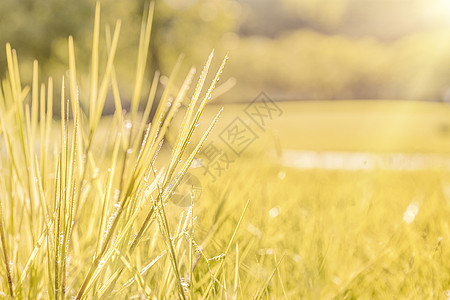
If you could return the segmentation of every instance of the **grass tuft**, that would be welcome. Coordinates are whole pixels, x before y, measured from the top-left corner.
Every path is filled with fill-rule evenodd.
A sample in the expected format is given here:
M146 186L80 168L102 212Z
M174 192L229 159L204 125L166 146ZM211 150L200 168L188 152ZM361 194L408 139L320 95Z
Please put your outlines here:
M12 297L61 299L71 297L76 299L97 298L113 298L140 293L146 297L166 297L193 298L195 294L194 280L195 254L199 247L195 241L193 207L175 219L168 215L166 206L219 118L220 109L196 145L190 147L190 142L225 64L225 59L201 100L199 100L213 57L212 52L199 79L166 166L160 166L159 154L169 128L175 126L172 121L180 111L181 103L187 96L195 76L194 67L188 72L181 87L177 90L174 85L182 59L178 61L159 101L155 101L160 75L156 72L147 96L142 98L154 7L152 1L146 8L143 17L138 53L135 83L130 114L124 113L114 66L114 60L119 38L121 22L117 20L112 38L108 26L105 35L106 53L100 53L100 3L96 5L92 44L89 101L88 112L80 105L79 92L74 41L72 36L68 37L69 69L67 78L62 77L60 92L60 120L55 120L53 113L54 90L52 77L46 84L40 82L38 63L34 62L31 89L21 84L16 51L6 44L8 72L1 85L0 96L1 134L6 151L2 158L2 176L0 182L0 232L4 270L0 275L5 275L8 294ZM116 110L109 131L100 128L107 120L102 115L104 105L111 93ZM106 65L102 70L99 63L101 55L106 56ZM150 112L156 102L156 115L149 121ZM139 113L139 106L145 97L144 111ZM6 215L1 208L6 207Z

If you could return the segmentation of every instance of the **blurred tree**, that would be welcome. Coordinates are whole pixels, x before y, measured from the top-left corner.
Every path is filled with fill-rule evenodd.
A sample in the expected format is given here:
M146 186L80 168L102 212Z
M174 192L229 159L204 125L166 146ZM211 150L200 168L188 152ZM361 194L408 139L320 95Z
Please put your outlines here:
M74 36L80 80L80 85L89 84L86 75L89 71L95 0L80 0L76 1L60 0L1 0L0 5L0 45L4 46L6 42L10 42L13 48L17 49L23 70L21 69L24 80L29 82L31 78L31 62L35 59L39 59L41 76L46 77L50 75L57 77L65 73L67 66L67 38L69 34ZM152 70L159 69L165 74L169 73L178 56L182 53L187 55L186 65L194 64L202 65L211 49L220 44L224 34L235 29L240 11L238 2L231 0L160 0L156 3L151 42L150 58L148 63ZM102 0L101 23L113 26L117 18L122 20L121 34L116 57L116 68L122 72L117 72L122 83L125 101L131 92L136 65L135 61L140 29L142 12L147 1L139 0ZM6 66L5 51L0 51L0 77L4 77ZM152 76L148 71L147 76L150 80ZM101 45L104 53L104 41ZM102 33L104 39L105 29Z
M285 7L285 9L296 12L299 17L305 20L305 21L318 27L329 30L336 29L346 15L351 0L304 0L300 1L294 0L282 0L282 3Z
M4 0L0 2L0 41L3 48L6 42L10 42L15 49L16 47L20 55L20 59L29 60L35 58L43 62L56 58L53 53L55 45L57 45L60 38L66 38L70 33L77 38L88 33L84 24L92 18L85 17L92 15L92 7L88 1L80 1L76 2L70 1L46 0ZM0 50L0 66L3 72L5 68L5 52Z
M212 47L221 56L229 49L231 59L224 73L237 77L237 86L225 96L227 101L251 101L262 89L277 99L401 98L412 99L440 99L444 93L449 99L450 65L450 45L448 37L450 30L450 5L448 0L404 0L394 1L358 0L157 0L148 61L147 88L155 69L161 70L163 74L169 74L179 54L185 53L184 69L193 65L201 68ZM24 81L30 82L33 58L40 61L41 79L52 74L57 81L67 68L67 35L74 35L81 96L87 98L81 93L89 87L88 76L95 0L0 0L0 46L9 41L18 52ZM130 99L136 66L135 60L142 14L146 0L102 0L101 23L113 25L116 19L123 19L121 35L115 61L122 99ZM0 77L4 77L5 63L4 51L0 51ZM100 51L105 54L105 45L103 40ZM102 27L102 38L106 30ZM104 55L101 63L106 64Z
M240 12L240 5L234 0L166 0L156 2L156 7L155 24L157 28L153 33L152 47L157 58L158 68L164 71L168 72L174 63L174 59L181 53L185 54L187 58L197 66L201 66L205 60L210 51L214 48L224 51L222 41L224 34L237 30L238 23Z

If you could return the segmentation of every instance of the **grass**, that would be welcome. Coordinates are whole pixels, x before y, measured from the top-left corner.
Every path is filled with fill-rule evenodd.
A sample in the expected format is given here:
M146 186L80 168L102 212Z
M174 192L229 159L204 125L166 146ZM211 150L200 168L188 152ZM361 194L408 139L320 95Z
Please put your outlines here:
M136 299L189 299L260 299L324 299L449 298L450 282L449 244L450 174L446 169L425 169L417 171L351 171L299 170L282 166L267 154L270 146L264 138L260 139L213 181L204 175L203 169L189 167L203 147L238 114L238 109L229 109L221 123L212 131L221 112L220 108L205 109L225 63L225 59L207 88L206 77L213 59L210 55L195 87L190 88L196 72L191 68L180 88L176 88L179 60L159 99L155 101L160 80L157 72L149 92L142 89L154 5L149 5L143 17L134 91L130 111L124 113L115 72L114 59L121 25L118 21L112 34L106 29L105 66L100 65L100 5L96 6L89 90L89 99L79 99L73 38L68 39L70 78L63 78L58 99L53 96L53 80L38 81L38 62L34 62L32 87L23 87L19 77L17 52L7 45L8 70L0 91L1 148L0 205L0 229L2 260L0 271L0 292L2 297L33 299ZM290 124L306 131L307 125L314 126L325 115L343 116L332 103L325 107L307 109L308 103L301 110L305 115L298 121L289 105L281 107L285 114L272 125L281 133L265 131L267 135L279 136L281 147L320 150L385 151L388 140L378 149L364 143L381 123L387 132L390 126L372 110L379 104L357 104L359 110L343 124L327 118L318 133L287 129ZM188 205L180 206L170 200L187 171L201 179L201 195L191 194ZM344 135L345 129L361 122L361 111L372 117L365 127L366 137ZM443 136L428 134L430 143L420 149L446 153ZM110 93L117 111L112 118L102 117L102 111ZM387 150L419 151L409 143L399 143ZM391 106L391 120L398 121L398 107ZM425 113L425 123L434 128L431 113ZM53 115L53 107L60 107L60 120ZM309 137L309 145L298 138L298 133ZM414 110L412 121L424 115ZM153 118L148 121L153 106L157 108ZM335 128L334 135L326 130L327 126ZM310 123L300 121L309 116ZM410 134L406 140L417 138Z
M9 297L32 298L48 297L54 299L73 297L77 299L117 295L125 277L136 281L145 295L173 295L186 299L193 284L180 271L193 263L194 239L189 234L193 225L192 213L183 216L174 224L168 220L165 207L169 199L212 129L220 113L215 117L192 150L187 149L205 106L225 65L225 59L204 95L200 96L213 58L211 54L201 74L180 128L176 143L165 169L156 169L154 165L166 132L185 98L196 71L191 69L180 89L175 91L173 84L181 60L176 67L164 90L151 123L146 124L154 100L158 74L150 91L143 114L138 114L149 43L154 6L152 2L143 18L137 62L136 83L129 116L124 114L113 63L121 26L120 20L116 23L112 37L107 29L106 40L108 46L107 61L99 81L99 61L100 5L97 3L93 37L91 86L88 111L83 111L79 100L73 37L68 38L69 64L69 80L62 78L60 106L59 139L53 135L53 80L49 78L47 86L38 81L38 63L34 62L31 98L28 87L23 88L20 80L17 53L7 44L8 77L2 81L1 106L1 131L7 154L2 158L3 170L1 204L7 207L1 218L2 244L5 266L4 270ZM107 95L111 83L116 110L111 133L113 152L96 151L95 142L99 137L98 127ZM156 257L160 257L164 262L164 282L156 291L144 281L142 268ZM150 233L158 238L152 247L141 245ZM183 244L184 239L190 240L189 247Z
M405 153L450 154L450 107L447 103L437 102L427 102L400 100L348 100L324 101L306 101L276 102L283 113L280 117L274 116L272 120L268 120L268 131L264 132L256 127L251 127L255 132L264 137L276 135L283 148L301 150L386 153ZM246 104L226 104L219 124L214 134L221 132L237 115L246 120L250 119L244 112ZM220 106L216 103L204 112L206 116L211 117Z
M251 199L247 214L236 240L239 246L238 297L249 298L258 291L270 299L288 298L325 299L447 298L450 266L447 258L450 253L448 241L450 236L448 216L450 209L448 198L449 172L440 170L406 171L345 171L299 170L268 164L261 164L261 157L254 159L245 158L246 168L236 164L210 188L229 186L226 211L237 209L247 198ZM208 204L212 203L219 197L212 192L205 192L198 206L204 204L207 208L195 208L203 218L199 228L208 228ZM222 239L231 229L225 224L214 238L218 248L224 243ZM282 257L284 258L265 290L263 288ZM231 281L235 265L230 258L228 275ZM419 207L416 215L411 211L410 206ZM258 165L258 172L253 171Z

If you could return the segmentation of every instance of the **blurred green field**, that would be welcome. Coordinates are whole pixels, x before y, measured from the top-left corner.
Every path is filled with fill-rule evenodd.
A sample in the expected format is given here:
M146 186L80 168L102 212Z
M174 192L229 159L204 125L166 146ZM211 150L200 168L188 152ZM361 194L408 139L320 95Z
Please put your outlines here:
M246 201L250 200L249 208L237 237L235 251L226 262L228 280L235 282L236 298L248 299L260 289L264 289L264 299L445 299L449 296L450 264L449 225L450 201L450 176L448 172L427 170L411 172L379 171L354 171L299 170L268 164L260 157L242 161L218 179L216 183L204 187L204 193L195 207L198 216L196 233L200 239L208 233L213 240L206 252L216 256L224 245ZM235 269L234 263L239 264L239 270ZM220 226L210 227L217 222Z
M238 116L246 122L262 138L277 137L282 148L321 151L348 151L386 153L425 153L450 154L450 107L447 103L394 100L341 100L339 101L316 101L280 102L276 103L282 112L281 116L272 116L272 120L266 117L267 125L264 131L258 128L244 111L247 104L230 105L226 104L220 121L213 135L220 133L232 120ZM211 116L220 109L221 105L210 105L206 112Z
M335 152L398 153L437 155L447 159L450 152L450 138L449 134L450 108L447 104L404 101L334 101L277 103L283 114L269 121L264 130L255 125L244 111L247 104L225 105L222 117L208 140L226 153L233 155L219 137L236 117L241 118L259 137L239 156L233 156L234 161L212 178L206 171L207 160L199 167L191 168L190 173L200 179L202 194L195 201L194 212L196 216L195 237L207 257L219 257L226 247L247 201L249 205L231 250L224 262L225 270L220 280L227 288L215 297L245 299L257 296L266 299L447 299L450 293L450 229L450 171L444 167L410 171L398 170L345 170L299 169L281 165L282 152L286 149ZM196 267L194 285L199 287L195 293L203 294L202 282L208 280L208 267L215 271L221 262L213 260L208 265L201 259ZM176 227L179 214L186 212L186 208L169 202L167 209ZM209 105L199 127L201 132L221 105ZM168 144L179 125L174 125L168 137ZM105 132L110 127L109 121L102 124ZM161 159L169 153L162 151Z
M264 131L248 123L261 137L233 163L213 181L202 166L191 171L202 179L203 194L194 207L198 215L197 235L201 239L213 239L207 252L216 255L224 245L247 199L250 205L237 236L235 253L226 263L228 280L235 282L234 293L221 295L247 299L259 291L264 299L448 299L450 292L450 243L449 219L450 207L450 171L444 168L434 168L410 171L398 170L343 170L299 169L283 166L273 153L274 148L319 151L386 153L416 153L440 155L446 160L449 152L449 107L441 103L424 103L401 101L324 101L322 102L277 103L284 113L279 119L274 118ZM245 120L244 105L225 106L224 114L213 134L213 143L220 147L219 135L237 115ZM209 114L217 108L210 107Z

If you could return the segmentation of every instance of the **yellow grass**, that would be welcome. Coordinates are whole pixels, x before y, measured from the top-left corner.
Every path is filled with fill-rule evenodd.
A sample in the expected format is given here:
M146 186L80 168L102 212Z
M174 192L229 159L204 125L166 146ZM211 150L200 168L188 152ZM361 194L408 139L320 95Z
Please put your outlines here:
M36 61L31 88L21 84L16 51L7 44L8 69L3 77L0 93L1 174L0 179L0 234L1 240L0 297L26 299L250 299L331 299L448 298L450 293L450 249L449 245L450 175L445 167L423 168L419 170L353 170L294 169L283 160L283 151L290 149L339 152L438 153L445 159L448 152L448 109L446 105L405 102L333 102L279 103L283 115L273 118L264 128L257 127L243 111L244 106L225 107L223 118L219 120L221 109L213 104L203 113L225 64L226 57L210 82L207 77L213 57L212 52L199 76L193 68L184 76L177 73L182 61L176 65L157 104L155 100L158 72L149 91L141 90L154 5L147 6L143 20L131 114L124 114L113 63L120 29L118 21L113 34L107 31L107 65L101 70L98 63L100 8L97 4L93 40L91 86L88 105L81 106L79 97L73 37L68 38L69 78L61 80L60 99L53 97L53 79L40 80ZM204 151L211 145L216 145L223 155L233 155L219 137L237 116L258 135L253 143L212 179L205 171L208 166ZM101 116L107 93L112 93L116 112L112 118ZM184 183L182 179L188 173L200 179L199 187ZM54 121L53 107L59 100L61 120ZM154 101L158 107L152 120L146 120ZM175 87L180 75L184 81L180 88ZM188 196L181 202L173 201L181 195ZM142 113L138 111L140 101L146 107ZM198 84L190 89L192 80Z

